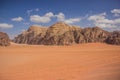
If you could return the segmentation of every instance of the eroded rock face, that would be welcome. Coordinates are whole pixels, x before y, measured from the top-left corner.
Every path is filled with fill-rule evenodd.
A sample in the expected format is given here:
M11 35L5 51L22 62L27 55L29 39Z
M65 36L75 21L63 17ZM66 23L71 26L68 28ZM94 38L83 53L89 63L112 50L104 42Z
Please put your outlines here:
M56 23L48 28L46 31L46 34L43 36L40 35L42 34L37 35L32 41L36 43L32 43L35 44L50 45L68 45L74 43L74 36L71 32L75 31L76 30L81 29L79 27L71 26L67 24L61 22L57 22L59 23Z
M103 30L97 27L92 27L94 28L86 28L81 31L81 33L83 36L82 35L83 39L81 37L82 41L82 42L88 43L91 42L104 42L107 38L109 34L109 32ZM80 41L81 43L81 40L79 40Z
M46 27L32 26L28 29L28 30L23 32L16 37L15 36L14 42L18 43L29 44L35 44L37 42L34 42L34 38L35 38L39 35L41 35L41 37L45 35L47 28Z
M44 45L67 45L76 44L83 43L100 42L104 42L112 44L112 43L115 44L119 44L119 35L118 37L119 33L117 31L117 33L110 34L110 32L108 32L97 27L90 28L86 28L82 29L82 28L76 26L72 26L64 23L62 22L58 22L47 28L44 27L32 26L26 31L16 37L14 41L17 43L35 44ZM112 35L114 34L114 36ZM117 38L114 38L115 37Z
M120 45L120 31L115 31L111 33L106 40L106 43L118 45Z
M75 31L68 31L64 33L64 34L60 36L58 45L70 45L75 43L74 32Z
M10 40L7 34L2 32L0 32L0 46L9 46L10 44Z
M46 33L45 37L43 41L43 44L48 45L60 45L71 44L71 42L69 42L69 38L70 38L73 36L70 36L70 34L65 34L68 32L73 30L75 29L71 29L73 28L69 25L61 22L59 22L49 27ZM69 35L70 37L68 38Z

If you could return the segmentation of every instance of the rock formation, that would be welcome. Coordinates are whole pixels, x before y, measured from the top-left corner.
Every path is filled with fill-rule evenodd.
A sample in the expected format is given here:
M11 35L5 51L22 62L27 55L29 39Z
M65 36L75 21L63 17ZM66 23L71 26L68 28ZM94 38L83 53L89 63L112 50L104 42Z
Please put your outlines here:
M71 39L75 40L73 39L74 35L73 37L71 33L70 35L70 30L71 32L77 29L81 29L78 27L77 28L61 22L57 22L59 23L56 23L48 28L46 32L46 34L41 44L48 45L67 45L71 44L70 39Z
M2 32L0 32L0 46L9 46L10 44L10 40L7 34Z
M60 22L57 23L53 25L48 28L35 26L31 26L27 31L25 31L16 37L15 36L14 42L18 43L29 44L35 44L50 45L68 45L74 43L74 38L73 31L81 29L80 28L75 26L71 26L67 24Z
M49 27L42 27L36 26L32 26L26 31L17 36L14 40L14 42L18 43L31 44L48 45L66 45L82 43L99 42L104 42L112 44L120 44L120 33L116 32L111 33L107 31L103 30L98 27L86 28L82 29L82 28L76 26L72 26L64 23L63 22L60 22L56 23Z
M33 42L33 39L37 37L36 36L40 35L40 37L43 37L45 35L47 28L45 27L31 26L28 30L23 32L16 37L15 36L14 42L19 43L28 44L32 44L37 42Z
M104 42L108 36L109 34L110 33L101 29L99 27L93 27L93 28L86 28L81 31L82 37L83 37L83 39L81 38L82 39L82 41L81 40L79 40L81 44L83 41L84 43L89 43L89 42ZM80 37L81 37L81 36Z
M120 45L120 31L115 31L111 33L106 40L106 43L118 45Z

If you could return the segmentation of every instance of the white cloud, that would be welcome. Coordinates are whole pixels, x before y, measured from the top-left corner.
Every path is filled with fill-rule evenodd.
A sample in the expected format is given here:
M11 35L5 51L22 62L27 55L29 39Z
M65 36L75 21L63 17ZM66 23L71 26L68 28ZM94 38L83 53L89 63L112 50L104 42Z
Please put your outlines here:
M51 12L47 13L46 14L42 16L36 15L32 15L30 16L30 20L31 22L40 23L47 23L51 21L51 17L54 17L54 14Z
M7 28L12 28L14 26L12 24L2 23L0 23L0 28L6 29Z
M49 12L44 15L47 17L54 17L54 14L51 12Z
M81 19L79 18L71 18L63 21L66 23L71 24L72 24L76 22L80 22Z
M10 20L20 22L24 20L22 17L15 17L17 18L13 18Z
M120 16L120 9L115 9L111 10L111 13L113 13L115 17L116 16Z
M97 26L101 28L114 28L117 27L113 24L100 23L96 23Z
M56 16L58 21L60 21L70 24L74 24L72 23L78 22L82 19L78 18L75 18L65 19L65 15L64 14L60 12L59 14L55 15Z
M93 15L89 17L88 16L88 20L92 21L96 27L97 26L103 28L110 28L108 29L112 28L120 27L118 26L120 23L120 18L115 19L111 20L106 18L106 13L102 13L100 14Z
M102 22L100 21L105 19L105 17L106 13L100 13L102 14L93 15L88 18L88 20L99 22Z
M115 24L120 24L120 18L116 19L114 21Z
M88 20L94 21L96 23L102 23L111 24L115 22L112 20L110 20L105 17L106 15L106 13L100 13L102 14L93 15L88 18Z
M58 21L64 21L65 19L65 15L61 12L58 14L54 16L56 16Z
M41 26L43 25L36 24L31 25L34 26Z
M57 18L57 21L61 21L69 24L74 24L72 23L78 22L82 19L80 18L73 18L65 19L65 15L61 12L55 15L51 12L50 12L46 13L46 14L42 16L38 15L32 15L30 16L30 20L31 22L40 23L47 23L51 21L51 18Z
M42 17L38 15L32 15L31 17L30 15L30 20L31 22L40 23L47 23L51 21L50 18L46 17L42 16L44 17Z

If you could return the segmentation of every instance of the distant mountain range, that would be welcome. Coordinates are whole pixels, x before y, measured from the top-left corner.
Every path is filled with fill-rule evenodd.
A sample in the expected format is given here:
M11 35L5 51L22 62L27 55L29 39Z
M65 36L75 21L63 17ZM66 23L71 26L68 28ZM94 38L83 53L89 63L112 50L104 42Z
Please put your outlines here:
M90 28L92 27L85 28L83 29L77 26L73 26L66 24L62 22L58 22L49 27L33 26L29 27L29 29L28 30L23 32L16 37L15 37L13 41L16 43L23 44L40 45L69 45L73 44L88 43L100 42L105 43L111 44L120 45L120 31L109 32L101 29L98 27L94 27ZM1 44L2 39L0 36L0 46Z

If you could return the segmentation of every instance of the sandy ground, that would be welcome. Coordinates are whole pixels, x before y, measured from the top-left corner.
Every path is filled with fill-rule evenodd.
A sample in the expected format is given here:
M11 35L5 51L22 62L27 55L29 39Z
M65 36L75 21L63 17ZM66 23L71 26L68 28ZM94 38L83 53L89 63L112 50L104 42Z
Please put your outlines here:
M12 45L8 47L0 47L0 80L120 80L120 46L110 45L105 44L101 43L97 43L81 44L69 46L43 46L31 45L33 46L27 45L20 45L12 43Z

